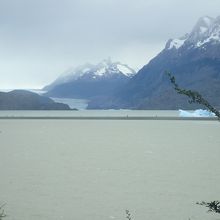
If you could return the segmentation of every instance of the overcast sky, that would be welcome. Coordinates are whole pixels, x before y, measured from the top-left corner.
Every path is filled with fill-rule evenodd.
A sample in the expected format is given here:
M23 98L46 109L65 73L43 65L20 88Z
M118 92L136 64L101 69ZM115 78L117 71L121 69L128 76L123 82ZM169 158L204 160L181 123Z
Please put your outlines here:
M110 56L113 61L120 61L127 64L136 69L140 69L144 65L164 48L166 41L170 38L174 38L179 37L190 31L195 24L199 17L206 15L213 17L220 15L220 0L0 0L0 89L13 88L39 88L51 82L60 74L71 67L83 64L86 62L96 63Z

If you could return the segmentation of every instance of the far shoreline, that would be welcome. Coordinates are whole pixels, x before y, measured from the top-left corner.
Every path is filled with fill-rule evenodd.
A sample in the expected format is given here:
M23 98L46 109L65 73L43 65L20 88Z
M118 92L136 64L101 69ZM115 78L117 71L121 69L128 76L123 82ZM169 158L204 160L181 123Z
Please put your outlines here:
M6 120L4 119L13 120L165 120L163 121L168 120L175 121L173 120L190 121L218 121L217 117L185 117L165 116L93 116L50 116L52 117L44 116L0 116L0 120Z

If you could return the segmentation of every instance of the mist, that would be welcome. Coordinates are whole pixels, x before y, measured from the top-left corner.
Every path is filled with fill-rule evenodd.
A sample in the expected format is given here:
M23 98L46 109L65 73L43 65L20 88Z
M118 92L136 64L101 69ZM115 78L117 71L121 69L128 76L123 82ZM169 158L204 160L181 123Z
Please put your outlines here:
M191 30L199 17L206 15L214 17L219 16L220 1L216 0L202 2L198 0L192 2L188 2L181 0L150 0L146 1L142 0L131 1L119 0L93 0L89 1L83 0L65 0L61 1L51 0L41 0L37 1L25 0L19 0L15 1L9 0L0 2L0 48L0 89L13 88L41 88L52 81L68 68L77 66L87 62L94 63L99 62L107 57L111 57L115 61L120 61L129 65L136 70L146 64L163 49L167 40L171 38L180 37Z

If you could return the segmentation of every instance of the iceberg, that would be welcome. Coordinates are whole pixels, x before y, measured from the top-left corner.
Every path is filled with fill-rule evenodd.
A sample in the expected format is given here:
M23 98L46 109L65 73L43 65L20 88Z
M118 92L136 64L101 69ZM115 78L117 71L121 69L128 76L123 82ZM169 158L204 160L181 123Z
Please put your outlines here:
M194 111L187 111L179 109L179 116L182 117L214 117L215 115L215 114L207 110L199 109L198 109Z

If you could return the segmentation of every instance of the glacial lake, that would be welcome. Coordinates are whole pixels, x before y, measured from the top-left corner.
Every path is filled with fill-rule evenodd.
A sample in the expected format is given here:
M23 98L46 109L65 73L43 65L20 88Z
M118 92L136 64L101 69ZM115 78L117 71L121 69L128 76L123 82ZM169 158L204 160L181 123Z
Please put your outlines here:
M214 220L219 219L219 215L208 213L206 208L196 205L196 201L211 201L220 199L220 162L219 158L220 152L220 123L216 121L190 120L87 120L48 119L0 119L0 166L1 170L0 193L0 204L5 204L4 208L7 215L7 220L85 220L89 219L96 220L126 219L125 210L129 210L135 220L149 219L154 220ZM178 112L172 111L53 111L46 112L26 111L1 111L0 116L68 116L74 114L81 116L127 116L178 116Z
M21 110L15 111L6 111L2 110L1 112L0 110L0 117L155 117L159 116L164 117L177 117L179 116L179 112L175 110L162 111L144 110L81 110L77 111L73 110L61 111L57 110L43 111L36 111L32 110L20 111Z

